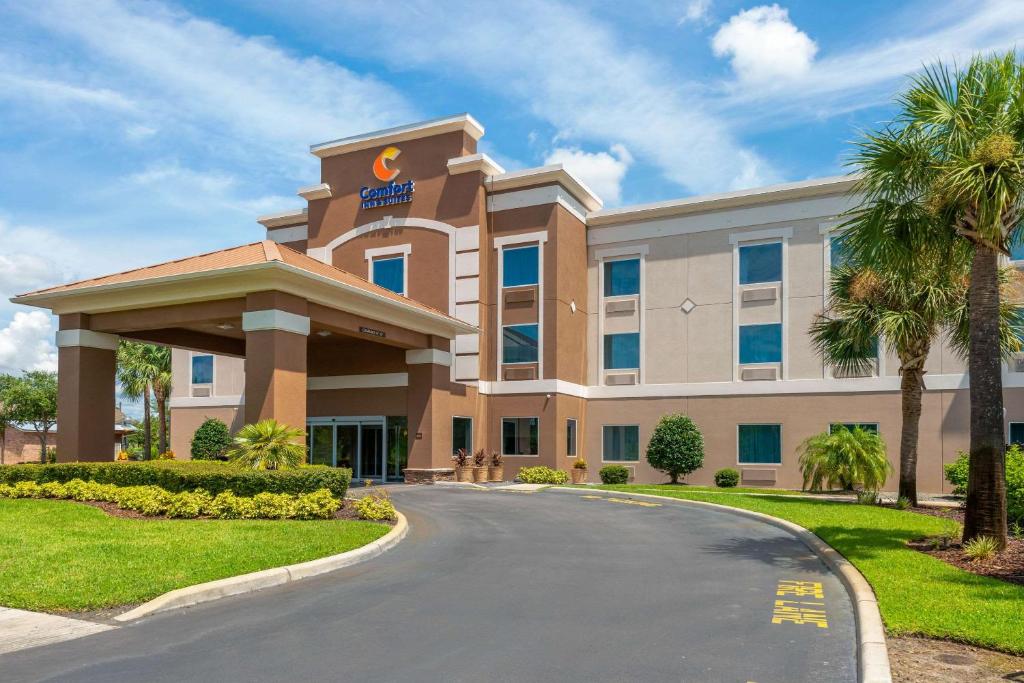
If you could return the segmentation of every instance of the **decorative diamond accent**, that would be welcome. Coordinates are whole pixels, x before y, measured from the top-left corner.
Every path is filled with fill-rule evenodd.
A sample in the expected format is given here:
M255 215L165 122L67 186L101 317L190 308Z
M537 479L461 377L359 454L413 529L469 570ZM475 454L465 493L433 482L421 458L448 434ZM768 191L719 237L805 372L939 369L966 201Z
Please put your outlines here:
M690 299L688 298L682 303L681 308L684 313L690 313L697 305Z

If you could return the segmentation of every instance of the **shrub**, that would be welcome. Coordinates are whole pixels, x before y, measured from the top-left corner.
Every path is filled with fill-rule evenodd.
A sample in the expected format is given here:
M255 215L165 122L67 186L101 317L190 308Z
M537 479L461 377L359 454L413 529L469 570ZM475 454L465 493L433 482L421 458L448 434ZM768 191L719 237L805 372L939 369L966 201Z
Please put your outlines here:
M740 472L733 468L724 468L717 471L714 475L714 479L716 486L723 488L729 488L736 487L740 480Z
M856 493L856 503L863 505L876 505L879 501L879 497L877 491L873 490L863 490Z
M297 498L294 505L294 517L298 519L330 519L341 506L341 501L334 497L328 489L321 489L312 493L302 495Z
M219 460L225 458L225 454L233 442L227 425L221 420L214 418L207 418L194 433L191 443L191 455L194 460Z
M1019 444L1013 444L1006 450L1005 467L1007 498L1007 514L1010 521L1024 522L1024 451ZM954 485L954 493L961 495L966 495L967 491L969 468L969 455L961 451L956 461L945 465L945 472L947 480Z
M962 549L965 556L972 561L976 562L989 560L997 554L998 550L998 542L995 538L988 536L978 536L964 543Z
M182 492L172 495L167 507L166 516L173 518L196 518L208 514L212 498L208 492L200 489L192 492Z
M336 497L343 498L349 486L351 470L321 466L308 466L287 470L247 470L228 463L204 461L168 461L110 462L78 462L47 465L0 465L0 483L14 484L19 481L54 482L66 483L75 479L125 486L156 485L172 493L202 489L215 496L223 491L231 491L240 496L252 496L262 492L297 494L310 493L326 487Z
M520 469L518 477L523 483L542 484L566 484L569 480L569 476L567 472L553 469L545 466L538 466L534 467L524 467Z
M581 457L577 457L573 463L573 468L580 470L588 470L588 465L586 460Z
M651 466L668 474L673 484L678 482L679 477L683 477L702 467L704 459L704 441L700 431L692 420L687 416L679 414L664 415L657 425L647 446L646 459Z
M911 507L911 503L910 499L904 496L899 496L894 504L895 508L899 510L906 510Z
M368 520L377 521L393 520L397 518L397 514L395 508L386 491L380 490L369 493L354 501L353 506L360 518Z
M892 468L887 458L884 441L876 433L858 428L851 429L839 428L832 432L823 432L808 439L801 445L799 463L803 476L803 488L819 492L824 486L849 490L859 483L865 490L874 491L881 489Z
M243 467L258 470L278 470L296 468L302 463L306 455L303 430L280 423L273 419L267 419L256 423L246 425L240 429L226 454L229 460Z
M158 460L175 460L176 456L173 450L168 450L159 454L157 457Z
M599 476L603 484L624 484L628 482L629 476L629 469L621 465L608 465L603 467L599 471Z

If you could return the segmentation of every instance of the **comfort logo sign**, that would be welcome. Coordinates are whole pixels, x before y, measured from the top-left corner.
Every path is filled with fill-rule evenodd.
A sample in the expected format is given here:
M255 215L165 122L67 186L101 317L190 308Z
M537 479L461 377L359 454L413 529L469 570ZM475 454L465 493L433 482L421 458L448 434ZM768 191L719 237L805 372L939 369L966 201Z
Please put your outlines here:
M403 183L397 183L393 181L399 174L401 169L389 167L389 162L393 162L402 152L396 147L386 147L376 157L372 165L372 170L375 177L386 184L378 187L363 186L360 191L361 208L366 209L411 202L415 186L413 180L408 180Z

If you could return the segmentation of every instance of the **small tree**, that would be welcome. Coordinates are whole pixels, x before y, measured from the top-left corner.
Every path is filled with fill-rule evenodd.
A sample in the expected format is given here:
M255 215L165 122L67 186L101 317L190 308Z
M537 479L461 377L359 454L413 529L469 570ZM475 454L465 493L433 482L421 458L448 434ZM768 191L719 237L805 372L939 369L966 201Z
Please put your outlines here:
M211 460L222 459L232 444L231 436L227 425L221 420L214 418L207 418L196 431L191 442L191 455L194 460Z
M858 483L867 491L878 491L884 484L892 469L887 457L884 442L878 434L858 427L851 430L841 426L830 433L826 432L810 437L801 445L799 463L803 476L803 488L818 492L824 487L850 490Z
M253 469L263 469L272 470L292 468L300 465L305 458L306 448L302 440L304 435L303 430L282 424L273 419L267 419L256 423L246 425L239 430L227 455L231 461Z
M10 375L4 374L0 376L0 465L5 464L6 438L6 433L8 428L15 420L14 408L7 395L9 389L17 379Z
M703 466L704 456L704 442L701 432L689 417L681 414L663 416L656 427L647 447L646 458L651 466L668 474L673 484L677 483L680 476L684 477Z
M4 393L14 420L31 424L38 435L40 442L40 462L46 463L48 444L48 435L56 423L57 415L57 376L55 372L31 371L18 378L14 378L8 385ZM76 458L84 454L70 454Z

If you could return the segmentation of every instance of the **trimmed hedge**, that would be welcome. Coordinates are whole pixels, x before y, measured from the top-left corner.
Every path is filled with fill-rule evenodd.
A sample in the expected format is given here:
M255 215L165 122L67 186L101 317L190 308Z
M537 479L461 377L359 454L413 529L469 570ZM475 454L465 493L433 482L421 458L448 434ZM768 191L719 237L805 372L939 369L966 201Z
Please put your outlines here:
M569 480L569 475L567 471L557 470L544 466L536 466L532 467L524 467L519 470L518 479L522 482L536 484L548 484L559 485L566 484Z
M733 468L724 468L715 472L714 479L716 486L722 488L727 488L736 487L740 480L740 472Z
M621 465L606 465L599 470L599 476L603 484L609 485L612 484L623 484L627 483L630 475L629 469Z
M0 484L14 484L20 481L51 482L67 483L75 479L119 486L157 486L172 493L202 489L215 496L228 490L238 496L249 497L262 493L280 493L296 495L314 492L325 488L338 498L345 497L351 478L351 469L320 466L307 466L284 470L248 470L226 463L211 461L172 461L112 462L81 462L40 465L0 465Z

